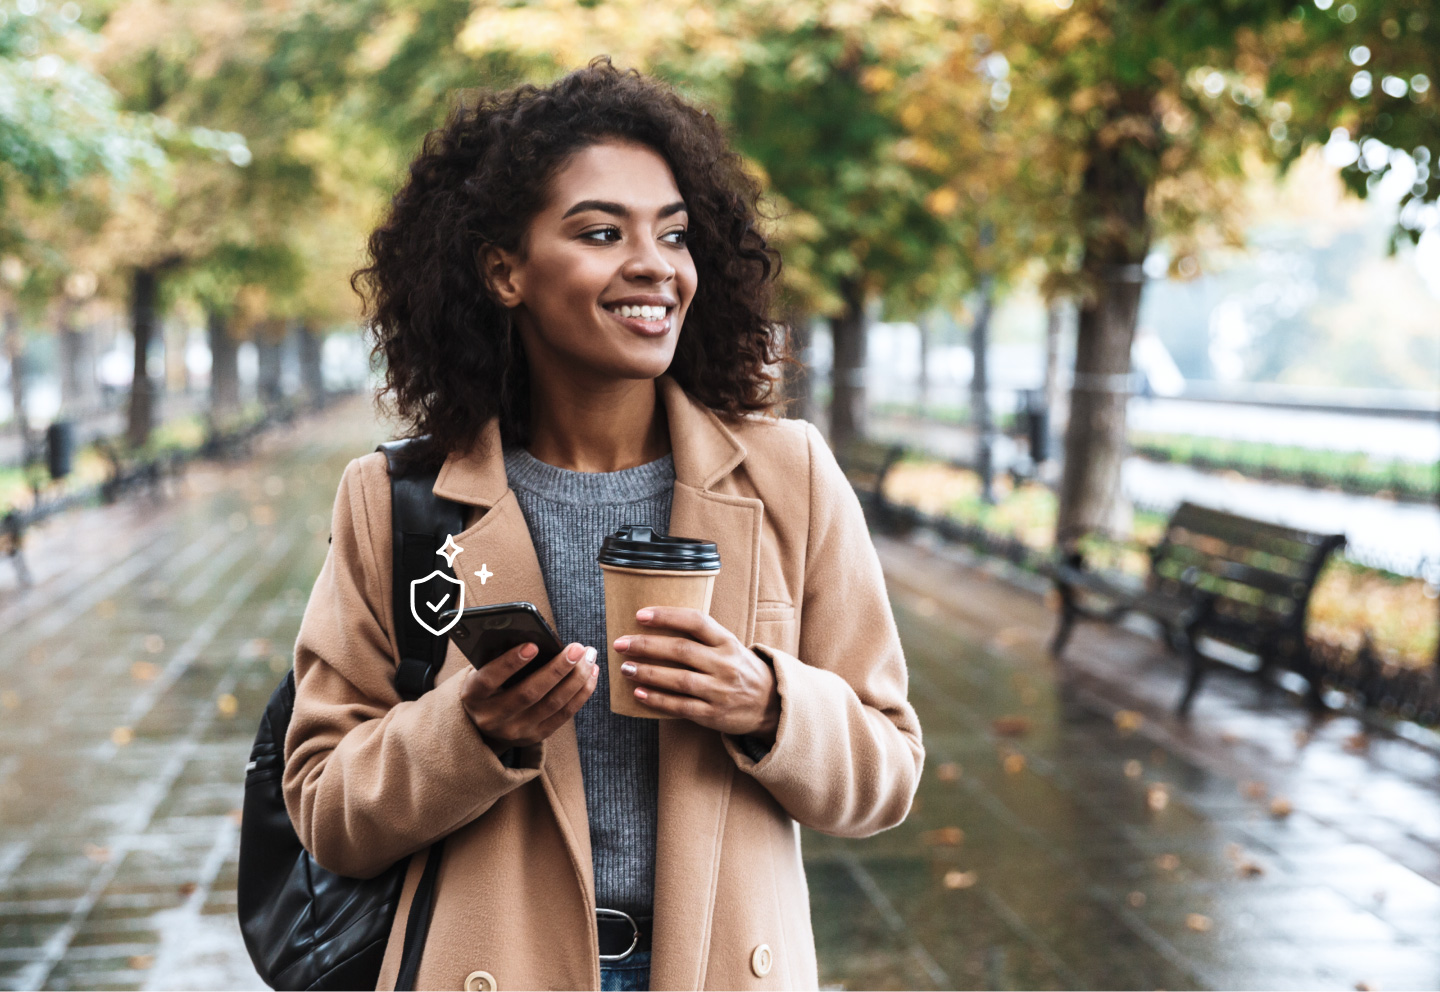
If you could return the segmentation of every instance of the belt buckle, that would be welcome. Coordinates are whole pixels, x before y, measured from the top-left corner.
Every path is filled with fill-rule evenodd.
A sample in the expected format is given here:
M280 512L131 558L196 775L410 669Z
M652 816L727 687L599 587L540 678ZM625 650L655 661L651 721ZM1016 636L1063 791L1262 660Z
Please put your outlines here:
M641 934L633 918L626 913L622 911L597 907L595 911L597 917L601 917L621 919L629 923L632 933L632 942L629 948L621 954L615 955L599 954L599 960L603 962L616 962L628 959L634 952L639 942Z

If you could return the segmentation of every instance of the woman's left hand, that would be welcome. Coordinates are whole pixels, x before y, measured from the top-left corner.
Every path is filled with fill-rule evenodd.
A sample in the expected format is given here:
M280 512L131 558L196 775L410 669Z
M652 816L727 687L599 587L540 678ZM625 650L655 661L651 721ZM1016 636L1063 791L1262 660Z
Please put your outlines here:
M622 667L638 700L659 712L689 719L702 726L733 735L749 735L773 744L782 706L773 669L713 618L695 609L657 606L637 612L639 623L690 635L686 637L647 634L622 637L613 642L616 650L627 659ZM647 663L655 660L680 664L682 669Z

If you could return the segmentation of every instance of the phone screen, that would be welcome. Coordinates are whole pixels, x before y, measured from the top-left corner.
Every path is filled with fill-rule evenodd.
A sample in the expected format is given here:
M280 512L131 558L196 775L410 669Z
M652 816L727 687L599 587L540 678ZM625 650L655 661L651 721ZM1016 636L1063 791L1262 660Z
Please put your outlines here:
M532 603L519 602L469 608L463 611L459 620L448 634L477 670L513 648L525 643L534 643L538 649L537 656L504 682L501 688L509 688L552 660L562 650L558 638Z

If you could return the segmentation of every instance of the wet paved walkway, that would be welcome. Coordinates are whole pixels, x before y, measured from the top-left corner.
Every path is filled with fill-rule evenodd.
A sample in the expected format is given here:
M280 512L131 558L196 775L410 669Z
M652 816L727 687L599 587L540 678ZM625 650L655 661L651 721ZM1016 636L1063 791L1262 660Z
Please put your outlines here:
M930 755L914 814L904 826L864 841L804 836L822 981L834 987L873 988L1436 988L1440 968L1440 757L1403 741L1364 738L1346 717L1313 725L1283 696L1263 711L1253 685L1221 677L1206 685L1189 728L1168 718L1181 673L1146 637L1082 626L1072 643L1073 662L1059 678L1042 652L1052 619L1041 598L967 565L962 555L879 540ZM379 438L362 399L272 436L248 465L195 467L182 490L163 503L135 502L68 515L35 534L30 557L38 588L17 592L4 564L0 576L0 988L259 988L233 923L237 819L244 762L258 713L281 672L325 549L329 508L343 463Z

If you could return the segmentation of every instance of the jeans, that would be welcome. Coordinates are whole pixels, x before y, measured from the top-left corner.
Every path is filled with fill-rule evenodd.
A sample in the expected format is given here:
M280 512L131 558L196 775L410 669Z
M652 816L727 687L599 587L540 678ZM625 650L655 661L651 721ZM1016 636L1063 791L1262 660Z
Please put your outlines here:
M612 962L601 962L601 980L600 987L603 992L649 992L650 951L635 952L627 960Z

